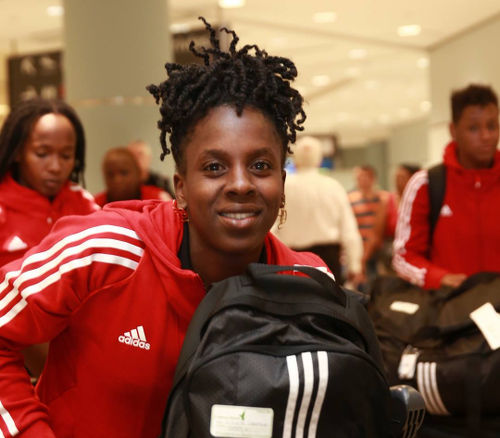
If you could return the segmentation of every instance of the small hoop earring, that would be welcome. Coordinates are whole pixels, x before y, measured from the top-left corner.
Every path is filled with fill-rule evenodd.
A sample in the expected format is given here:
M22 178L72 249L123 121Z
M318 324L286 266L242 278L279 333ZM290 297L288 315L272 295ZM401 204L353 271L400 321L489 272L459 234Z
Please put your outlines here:
M172 207L174 211L175 214L180 218L181 222L186 223L184 222L189 222L189 219L187 211L183 208L180 208L177 203L177 200L174 199L172 203Z

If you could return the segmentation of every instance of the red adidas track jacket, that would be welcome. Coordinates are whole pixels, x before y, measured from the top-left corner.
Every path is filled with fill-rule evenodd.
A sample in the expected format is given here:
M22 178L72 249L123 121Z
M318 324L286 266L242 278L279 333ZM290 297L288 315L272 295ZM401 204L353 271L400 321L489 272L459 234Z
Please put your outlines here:
M67 182L52 202L32 189L19 185L8 173L0 184L0 266L19 258L30 248L39 243L50 231L56 221L63 216L70 215L83 215L91 213L100 209L90 194L77 184Z
M182 225L173 212L170 202L148 201L132 201L115 204L89 216L63 218L55 226L53 232L21 260L9 264L0 270L0 429L5 438L20 434L23 438L78 437L156 438L160 432L161 422L177 359L189 320L205 292L200 277L192 271L181 269L177 253L182 237ZM19 350L31 343L39 343L52 339L46 367L34 392L24 368ZM268 263L277 264L303 264L315 266L325 266L315 255L304 253L294 253L269 233L265 242Z
M444 163L446 167L446 191L439 217L433 234L432 245L429 245L429 200L427 171L423 170L416 173L407 184L400 207L394 243L393 266L399 275L417 285L426 288L438 288L443 276L448 273L464 273L468 275L483 271L491 271L500 272L500 150L496 153L493 166L487 169L465 169L458 162L456 155L456 144L452 141L446 148L444 154Z

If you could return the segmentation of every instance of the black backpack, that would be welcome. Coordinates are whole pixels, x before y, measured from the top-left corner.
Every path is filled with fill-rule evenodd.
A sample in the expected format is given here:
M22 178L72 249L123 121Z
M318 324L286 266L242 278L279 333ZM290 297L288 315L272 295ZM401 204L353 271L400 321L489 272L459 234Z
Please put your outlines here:
M364 307L355 293L343 290L326 274L313 267L250 264L246 275L231 277L214 285L198 307L190 324L178 363L164 418L162 436L170 438L247 437L271 438L278 437L329 438L334 437L387 437L390 420L390 393L382 368L381 355L372 325ZM299 271L305 275L277 274L285 271Z

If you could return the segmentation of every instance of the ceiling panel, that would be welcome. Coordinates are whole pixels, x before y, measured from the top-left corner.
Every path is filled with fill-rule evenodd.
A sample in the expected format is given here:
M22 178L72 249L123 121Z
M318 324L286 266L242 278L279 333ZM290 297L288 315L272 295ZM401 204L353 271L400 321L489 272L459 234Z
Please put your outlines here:
M233 9L220 9L216 0L169 0L171 24L199 27L198 15L204 15L210 22L227 24L236 30L242 43L256 43L270 53L289 57L296 63L299 73L296 85L305 97L308 116L306 128L309 133L337 133L344 144L355 144L388 135L392 126L424 117L430 109L428 85L428 68L427 49L500 13L500 0L425 0L413 1L391 0L315 0L301 1L279 0L246 0L244 7ZM59 16L49 16L46 12L49 6L62 5L62 0L0 0L0 54L22 53L63 47L62 32L63 19ZM417 36L402 37L397 34L397 27L406 24L419 24L422 32ZM333 12L336 17L335 21L327 23L314 22L315 13ZM5 103L5 94L0 92L0 105ZM5 81L4 72L0 76L0 88ZM353 50L358 54L357 60L352 58Z

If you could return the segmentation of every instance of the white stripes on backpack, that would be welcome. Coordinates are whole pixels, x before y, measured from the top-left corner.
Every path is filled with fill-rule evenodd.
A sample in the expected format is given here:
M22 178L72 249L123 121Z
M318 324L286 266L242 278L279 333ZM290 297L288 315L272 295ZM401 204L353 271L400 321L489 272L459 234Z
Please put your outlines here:
M2 403L0 401L0 415L2 419L6 426L9 433L12 437L18 435L19 431L16 426L13 419L9 413L4 407ZM0 431L0 438L5 438L5 436L1 430Z
M411 217L413 205L418 191L424 184L428 184L428 175L426 170L422 170L414 174L414 175L407 184L398 213L398 218L395 239L393 244L394 250L394 266L397 272L406 278L410 279L414 283L420 286L424 285L427 269L423 268L419 268L407 262L402 255L404 248L410 237L411 233Z
M308 412L310 409L314 386L315 374L313 363L312 352L303 352L300 356L302 362L303 374L303 392L299 410L296 419L294 418L298 399L300 384L300 380L299 369L296 355L287 356L287 365L290 385L283 429L283 438L292 438L293 425L295 420L295 433L294 438L315 438L319 419L328 383L328 357L326 351L319 351L315 353L317 358L319 375L316 378L318 382L316 395L314 401L309 423L307 434L305 434L305 426Z
M26 297L39 292L54 283L60 280L62 275L76 269L98 262L119 265L134 270L138 264L135 259L104 252L108 250L120 250L140 258L144 251L142 247L110 237L89 239L75 246L69 245L82 239L93 235L105 233L112 233L133 238L140 241L136 233L129 229L111 225L101 225L66 237L45 251L33 254L24 261L20 270L8 272L0 287L0 294L4 293L9 286L9 281L16 277L12 285L12 289L0 300L0 311L20 297L20 301L4 315L0 317L0 327L12 320L26 305ZM88 249L99 249L103 251L71 260L65 263L61 264L64 259L81 253ZM46 260L47 262L35 269L26 269L31 264ZM39 278L38 282L22 289L23 282ZM49 259L64 247L64 250L52 260ZM59 268L50 275L44 275L55 268Z
M437 365L435 362L419 362L417 366L417 381L418 389L424 399L427 411L431 414L436 415L450 415L442 400L438 389L436 373Z

